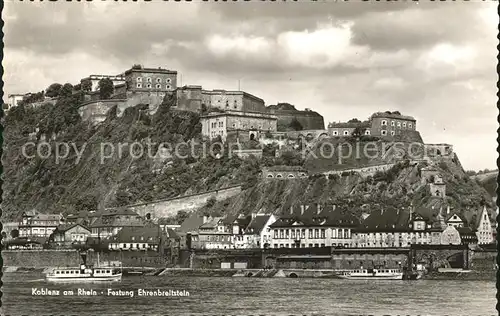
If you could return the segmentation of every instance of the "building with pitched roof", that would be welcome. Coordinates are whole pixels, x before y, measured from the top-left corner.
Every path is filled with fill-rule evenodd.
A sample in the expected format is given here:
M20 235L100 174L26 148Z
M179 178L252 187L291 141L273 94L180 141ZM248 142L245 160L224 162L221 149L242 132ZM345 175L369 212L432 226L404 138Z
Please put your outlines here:
M248 248L244 238L244 232L247 227L250 223L252 219L252 215L246 215L240 214L238 215L231 215L226 217L223 221L226 225L230 227L232 233L233 239L233 247L237 249L241 249Z
M90 229L80 224L77 223L73 224L63 224L58 226L54 231L49 238L49 242L59 248L70 248L74 244L85 244L87 240L91 233Z
M431 233L432 227L429 220L426 216L419 213L414 213L413 210L403 210L392 208L372 211L368 217L355 229L354 235L355 245L359 247L408 247L412 244L431 244Z
M41 237L48 238L59 225L63 223L63 216L60 214L40 214L35 210L31 210L33 211L24 212L21 217L19 224L19 237Z
M477 224L476 231L478 242L478 244L489 244L494 242L495 240L493 236L494 232L487 208L484 206Z
M272 239L272 234L270 226L276 221L276 217L271 214L252 214L251 219L249 223L243 232L243 248L260 248L262 249L271 247Z
M205 220L203 224L199 226L198 231L191 233L191 244L192 248L199 249L228 249L233 248L232 241L232 233L224 222L223 217L210 217Z
M291 207L288 213L281 216L270 226L273 239L272 237L271 248L303 248L322 247L339 246L348 247L352 246L352 229L356 227L359 223L356 217L348 212L338 209L333 205L311 204L309 205L296 205Z
M114 235L107 237L107 243L110 250L119 250L142 251L153 250L158 252L161 236L161 231L158 225L147 225L140 227L136 227L132 226L124 227Z
M92 220L90 224L91 232L91 237L102 238L106 238L115 235L122 229L126 227L143 227L145 223L142 217L135 212L131 210L124 208L119 208L115 209L108 209L95 215Z

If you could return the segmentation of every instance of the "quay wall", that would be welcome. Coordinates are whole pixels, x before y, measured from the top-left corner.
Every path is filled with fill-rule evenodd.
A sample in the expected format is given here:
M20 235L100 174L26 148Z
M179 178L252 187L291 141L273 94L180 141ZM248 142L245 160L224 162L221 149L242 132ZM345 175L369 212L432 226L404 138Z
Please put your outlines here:
M213 197L217 200L223 200L241 193L241 185L223 188L216 190L208 191L203 193L153 201L144 203L128 205L127 208L133 210L143 217L149 214L153 218L162 218L175 216L179 210L191 211L203 207L207 202L209 198Z
M262 249L252 249L244 250L197 250L191 253L191 258L184 261L184 266L195 269L220 269L223 263L233 268L235 263L245 264L247 269L260 269L263 267L262 260Z
M73 250L61 251L63 250L2 250L1 254L3 259L3 266L8 267L42 268L53 267L65 267L78 266L80 263L80 257L77 251Z
M78 266L81 262L81 258L78 252L74 250L4 250L2 253L4 267L42 268L53 267L73 267ZM159 268L167 266L169 262L168 258L153 251L124 251L120 252L105 252L99 254L99 261L101 264L107 261L121 261L124 267L144 267ZM89 252L87 257L88 263L97 264L97 254L93 252Z

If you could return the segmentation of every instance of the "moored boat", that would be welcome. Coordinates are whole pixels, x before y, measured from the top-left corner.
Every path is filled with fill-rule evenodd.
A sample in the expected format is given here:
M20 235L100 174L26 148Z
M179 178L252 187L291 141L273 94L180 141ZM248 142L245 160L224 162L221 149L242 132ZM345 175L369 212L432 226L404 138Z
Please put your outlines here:
M365 269L362 268L358 269L342 271L336 275L343 279L358 279L365 280L369 279L392 280L403 280L403 273L401 270L397 269L379 268L381 269Z
M120 281L122 276L122 272L118 269L110 267L88 267L84 265L81 265L80 268L55 268L50 272L46 274L46 280L50 282L89 282L110 281Z
M97 267L86 265L86 254L81 254L83 261L79 268L77 267L68 267L54 268L46 273L45 277L48 282L99 282L106 281L110 282L117 281L121 281L122 275L122 271L121 262L119 268L115 266L99 266L99 256L98 254Z

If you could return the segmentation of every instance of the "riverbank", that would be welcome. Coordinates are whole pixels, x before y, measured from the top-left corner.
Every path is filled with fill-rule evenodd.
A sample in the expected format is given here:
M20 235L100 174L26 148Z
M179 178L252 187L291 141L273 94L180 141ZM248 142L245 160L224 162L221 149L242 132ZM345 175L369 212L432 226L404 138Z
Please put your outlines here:
M124 276L146 275L150 276L167 277L239 277L266 278L328 278L337 279L336 271L330 270L298 269L272 269L268 270L256 269L200 269L178 268L164 268L134 267L127 267L123 269ZM425 280L463 280L486 281L496 281L496 271L464 271L462 272L431 272L421 277ZM3 273L44 273L52 268L14 267L3 267Z

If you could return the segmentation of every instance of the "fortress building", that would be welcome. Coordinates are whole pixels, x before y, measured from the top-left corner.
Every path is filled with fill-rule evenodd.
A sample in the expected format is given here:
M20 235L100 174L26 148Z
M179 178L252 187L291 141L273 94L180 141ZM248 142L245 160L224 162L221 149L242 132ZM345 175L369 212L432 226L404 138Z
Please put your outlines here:
M127 91L134 92L154 92L159 93L163 92L164 96L166 92L173 91L177 88L177 71L170 70L159 67L157 68L145 68L141 66L135 66L125 72L124 74L127 87Z
M213 90L205 90L200 86L190 85L182 87L176 89L177 103L177 108L182 110L197 111L201 111L203 107L210 109L215 109L235 111L241 111L264 112L266 111L264 100L244 91L231 91L219 89Z
M82 86L86 84L86 82L90 82L89 89L90 87L90 92L95 92L99 90L99 81L106 78L112 80L113 84L115 87L119 85L125 84L125 76L122 74L118 75L91 75L87 77L80 80L80 82Z
M230 111L223 112L213 112L203 116L200 119L202 126L202 135L208 138L213 139L219 136L224 142L230 134L236 134L237 139L245 139L256 140L260 138L261 134L268 132L276 132L277 128L277 117L268 113L256 112Z
M413 117L403 115L397 111L392 112L388 111L384 112L377 112L371 115L369 119L362 122L358 120L354 119L347 122L330 123L328 129L331 136L343 137L357 134L358 135L368 135L382 137L396 137L403 138L407 137L411 138L416 136L416 121Z
M289 127L293 120L297 120L300 124L303 130L324 130L324 120L322 116L318 113L307 108L303 111L295 109L295 106L288 103L277 103L279 104L267 106L266 110L270 113L276 115L278 118L278 129L281 131L286 131Z

